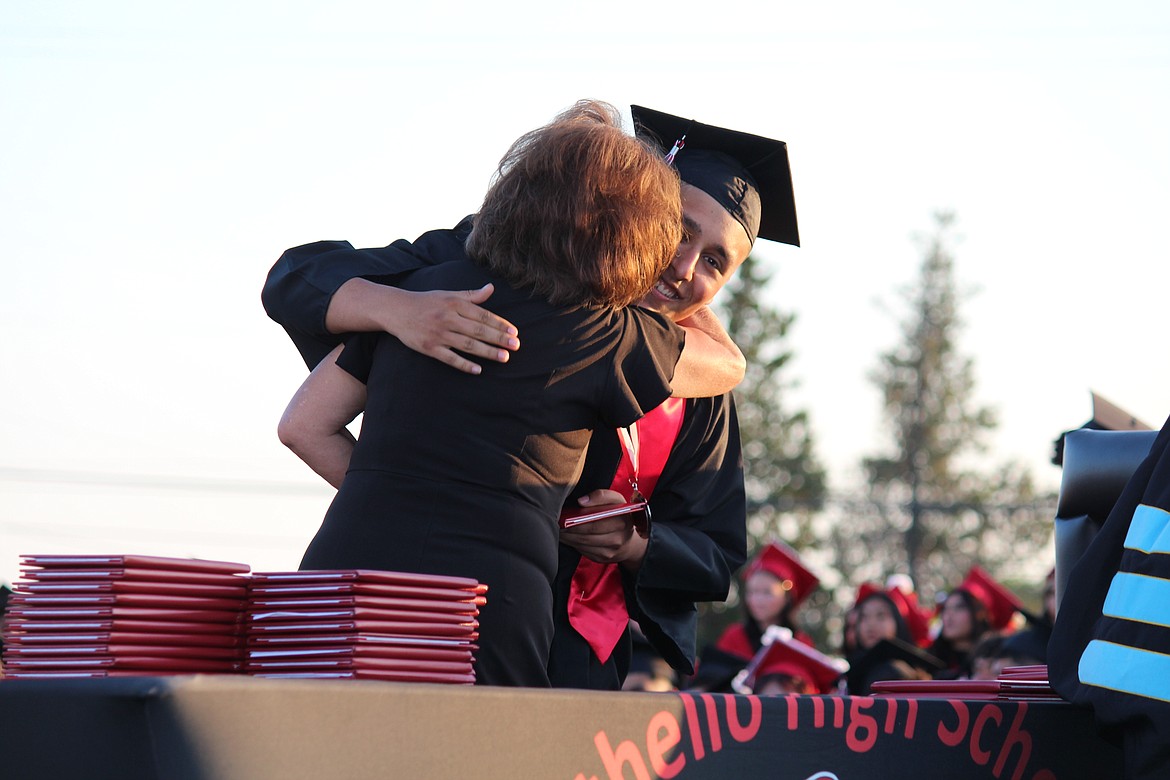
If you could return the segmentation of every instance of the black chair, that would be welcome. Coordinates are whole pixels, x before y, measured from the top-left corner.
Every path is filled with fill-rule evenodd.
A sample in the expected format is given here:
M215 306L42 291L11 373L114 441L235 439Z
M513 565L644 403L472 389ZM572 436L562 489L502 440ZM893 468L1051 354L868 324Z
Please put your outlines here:
M1148 454L1159 431L1149 430L1100 430L1084 428L1071 431L1065 436L1062 477L1054 528L1055 550L1055 592L1058 609L1072 569L1106 519L1130 478Z

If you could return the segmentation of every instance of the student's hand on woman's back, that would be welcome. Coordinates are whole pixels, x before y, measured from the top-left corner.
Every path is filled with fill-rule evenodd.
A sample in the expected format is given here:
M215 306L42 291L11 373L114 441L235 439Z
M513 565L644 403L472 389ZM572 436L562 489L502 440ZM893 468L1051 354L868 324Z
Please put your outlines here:
M398 338L409 348L440 361L466 373L479 374L483 368L466 356L507 363L511 351L519 348L517 329L509 322L479 305L490 297L494 289L490 283L477 290L409 292L405 311L398 313L409 325Z
M483 367L470 358L481 358L498 362L507 362L510 352L519 348L518 330L511 323L480 306L495 292L491 283L475 290L449 291L410 291L360 278L352 278L342 285L330 300L326 317L326 327L333 334L383 331L398 338L406 347L467 373L480 374Z

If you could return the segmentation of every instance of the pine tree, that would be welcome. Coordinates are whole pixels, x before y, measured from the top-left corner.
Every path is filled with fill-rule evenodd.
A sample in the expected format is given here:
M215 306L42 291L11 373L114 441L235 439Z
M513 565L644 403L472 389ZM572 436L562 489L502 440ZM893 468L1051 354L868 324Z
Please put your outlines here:
M745 356L748 369L744 380L734 391L743 447L750 537L757 545L777 536L796 548L811 541L806 520L823 506L826 493L826 472L816 456L807 411L786 409L784 394L795 386L795 381L783 375L793 356L785 341L795 315L779 311L760 300L760 294L766 287L771 276L762 270L755 257L749 255L723 293L723 312L728 331Z
M849 512L849 527L836 527L834 546L842 557L838 564L848 582L882 578L895 571L907 572L924 594L955 584L969 565L976 562L992 570L1037 553L1050 533L1048 502L1037 500L1030 471L1014 463L1003 464L988 471L976 468L987 435L998 425L992 408L974 403L974 361L960 353L955 339L962 327L951 246L954 214L936 214L936 229L927 241L917 285L905 292L908 314L901 326L901 342L881 358L870 378L880 390L892 438L892 452L863 459L869 482L868 501Z

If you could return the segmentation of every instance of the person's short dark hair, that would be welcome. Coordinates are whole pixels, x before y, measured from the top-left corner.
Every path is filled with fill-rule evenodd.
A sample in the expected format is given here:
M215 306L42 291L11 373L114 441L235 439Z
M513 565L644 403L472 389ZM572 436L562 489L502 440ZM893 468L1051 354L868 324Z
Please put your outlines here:
M1047 628L1042 629L1034 627L1006 636L999 650L1000 656L1008 660L1014 665L1030 665L1047 663L1047 645L1051 630Z
M519 138L502 159L466 244L469 257L516 286L529 288L555 305L574 304L624 306L636 301L649 291L676 253L681 237L681 208L678 176L652 147L622 131L620 113L611 105L595 101L581 101L546 125Z
M999 632L990 632L986 634L974 645L969 653L969 658L973 660L978 658L995 659L1002 657L1002 650L1007 637L1006 635Z

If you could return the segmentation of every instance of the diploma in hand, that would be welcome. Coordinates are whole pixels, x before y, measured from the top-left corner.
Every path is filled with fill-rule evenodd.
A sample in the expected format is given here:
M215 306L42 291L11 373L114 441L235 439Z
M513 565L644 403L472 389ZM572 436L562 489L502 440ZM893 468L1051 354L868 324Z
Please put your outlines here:
M642 500L621 504L613 504L587 508L569 509L562 511L559 522L562 529L571 528L606 518L612 517L627 516L641 537L649 538L650 510L646 501Z

